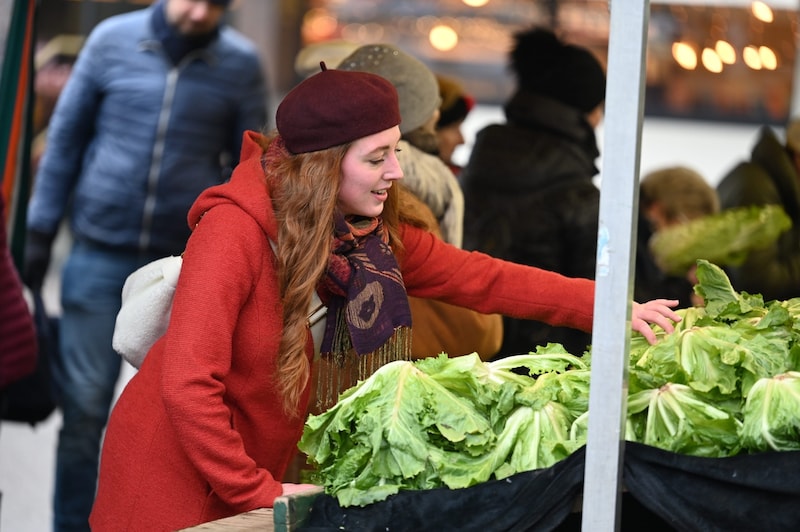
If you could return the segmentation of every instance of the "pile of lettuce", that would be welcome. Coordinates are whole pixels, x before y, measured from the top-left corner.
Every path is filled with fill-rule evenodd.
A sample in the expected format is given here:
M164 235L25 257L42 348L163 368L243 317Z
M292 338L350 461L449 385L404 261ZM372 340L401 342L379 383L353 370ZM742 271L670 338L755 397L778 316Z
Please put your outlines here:
M672 275L683 276L699 258L721 266L739 266L751 251L770 245L785 231L791 227L792 221L780 205L766 205L764 206L748 206L723 210L716 214L703 217L660 230L652 236L648 245L655 261L662 270Z
M551 466L586 443L591 352L580 358L566 352L561 345L552 344L531 353L483 363L477 354L451 358L442 355L415 362L392 362L341 395L337 404L322 414L308 418L299 446L316 468L314 481L320 484L344 506L361 506L383 500L400 490L421 490L441 487L462 488L521 472ZM626 438L679 453L710 457L724 457L746 452L800 449L800 299L764 303L762 296L735 292L722 269L706 261L698 261L698 294L705 298L706 306L679 310L683 319L671 334L653 326L661 341L653 346L635 332L630 345L629 388Z

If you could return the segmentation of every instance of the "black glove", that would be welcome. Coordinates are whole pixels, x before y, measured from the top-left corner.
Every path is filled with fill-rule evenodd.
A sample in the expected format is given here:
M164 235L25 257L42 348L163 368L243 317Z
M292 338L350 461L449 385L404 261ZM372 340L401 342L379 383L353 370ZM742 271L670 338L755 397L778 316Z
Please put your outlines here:
M26 236L23 271L23 282L34 292L40 292L50 263L52 242L53 242L55 235L33 230L29 230Z

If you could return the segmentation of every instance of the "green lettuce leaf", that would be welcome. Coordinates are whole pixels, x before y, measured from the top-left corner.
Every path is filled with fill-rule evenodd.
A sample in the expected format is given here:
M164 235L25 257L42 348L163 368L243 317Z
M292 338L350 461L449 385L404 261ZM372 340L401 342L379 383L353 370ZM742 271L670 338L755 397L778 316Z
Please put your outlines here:
M750 251L770 245L785 231L792 226L791 220L779 205L765 205L734 208L666 228L655 233L649 242L649 246L659 267L669 274L683 276L698 259L704 259L723 266L742 264Z
M708 401L687 385L669 383L657 389L646 390L630 395L628 399L628 413L632 421L631 426L626 433L626 437L635 437L637 441L673 452L708 457L720 457L735 454L740 448L738 433L740 423L735 417ZM644 422L637 422L637 417L644 418Z
M774 451L800 450L800 372L792 371L769 378L760 379L750 389L743 411L744 420L741 429L741 437L743 445L756 451Z

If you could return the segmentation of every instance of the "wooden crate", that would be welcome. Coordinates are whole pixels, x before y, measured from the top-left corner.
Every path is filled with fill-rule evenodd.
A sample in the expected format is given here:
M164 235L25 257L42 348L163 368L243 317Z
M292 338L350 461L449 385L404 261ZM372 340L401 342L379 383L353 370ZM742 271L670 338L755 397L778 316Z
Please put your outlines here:
M301 526L307 517L314 499L323 492L321 487L276 498L273 508L265 508L255 510L234 516L213 521L185 529L183 532L292 532Z

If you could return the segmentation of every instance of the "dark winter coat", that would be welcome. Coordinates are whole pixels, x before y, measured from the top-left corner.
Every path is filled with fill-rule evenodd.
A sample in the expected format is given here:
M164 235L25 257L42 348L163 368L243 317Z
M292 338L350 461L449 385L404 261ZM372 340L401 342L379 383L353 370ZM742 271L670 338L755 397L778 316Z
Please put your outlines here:
M797 172L787 151L769 127L764 127L748 161L741 162L727 174L717 187L721 208L725 209L751 205L762 205L773 204L782 206L792 221L793 227L782 234L774 244L763 249L752 252L742 266L727 269L735 290L762 294L766 300L782 300L800 296L800 185Z
M488 126L478 134L468 162L461 175L465 196L465 248L484 252L510 261L555 271L571 277L595 278L599 204L599 191L592 180L598 172L595 161L599 154L594 131L579 111L551 99L519 91L505 106L507 123ZM506 318L504 322L504 338L501 355L525 353L546 342L560 342L571 352L580 355L591 341L590 335L572 330L558 329L541 324Z

